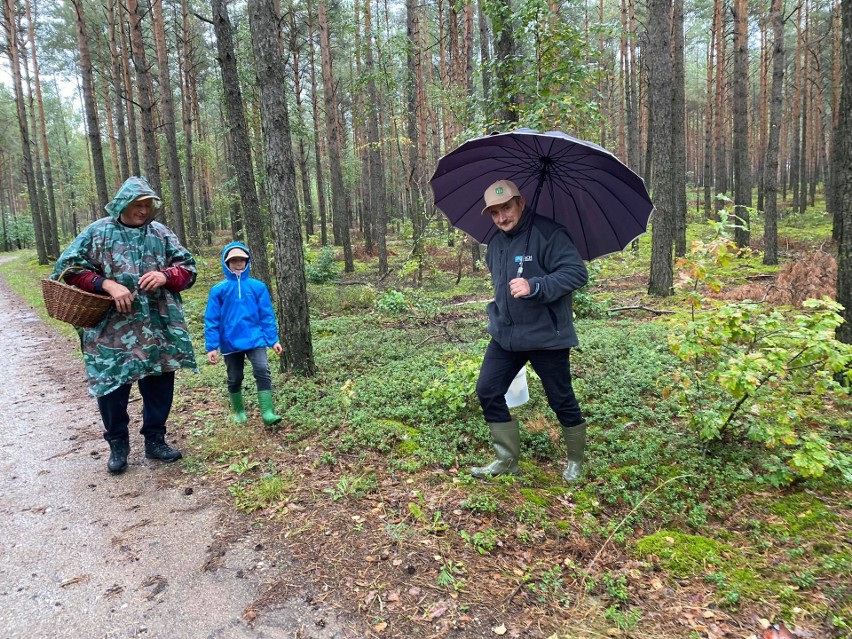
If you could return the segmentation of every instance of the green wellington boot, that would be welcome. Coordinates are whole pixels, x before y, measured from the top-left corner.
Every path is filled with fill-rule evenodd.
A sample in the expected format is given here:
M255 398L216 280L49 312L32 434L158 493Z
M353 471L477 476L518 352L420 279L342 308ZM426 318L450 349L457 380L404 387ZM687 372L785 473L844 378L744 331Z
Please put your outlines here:
M237 392L235 393L229 393L231 408L230 418L232 422L239 425L247 422L247 415L245 411L242 392Z
M258 391L258 401L261 409L262 419L265 425L270 426L274 425L282 421L282 417L275 414L273 408L272 391Z
M519 425L517 419L508 422L498 423L489 423L492 440L496 453L497 459L486 466L471 468L471 474L475 477L482 479L493 477L504 474L518 475L520 471L518 464L520 449L520 440Z
M567 464L565 469L562 474L563 480L567 482L572 482L578 480L581 474L586 440L587 424L588 423L584 422L576 426L570 427L562 427L562 433L567 449Z

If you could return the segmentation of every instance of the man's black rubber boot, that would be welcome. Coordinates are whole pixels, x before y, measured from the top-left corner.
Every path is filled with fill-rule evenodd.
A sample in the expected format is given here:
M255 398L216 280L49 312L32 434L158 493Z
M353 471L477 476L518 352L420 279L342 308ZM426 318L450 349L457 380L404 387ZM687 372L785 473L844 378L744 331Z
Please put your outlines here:
M145 443L145 457L149 459L155 459L170 463L182 458L181 452L169 446L164 439L164 435L157 435L146 438Z
M111 451L107 466L110 473L117 474L124 472L127 467L127 460L129 452L129 439L119 439L108 441Z

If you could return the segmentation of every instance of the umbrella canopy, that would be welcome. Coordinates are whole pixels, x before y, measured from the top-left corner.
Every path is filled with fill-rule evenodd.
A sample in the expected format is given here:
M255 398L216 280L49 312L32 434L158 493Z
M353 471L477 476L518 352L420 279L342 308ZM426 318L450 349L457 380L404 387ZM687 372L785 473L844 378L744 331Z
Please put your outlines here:
M448 217L451 223L485 245L498 230L488 215L482 215L484 190L499 178L516 182L530 209L565 226L584 260L590 260L622 250L645 231L653 206L643 180L604 148L557 131L541 133L530 129L519 129L512 132L480 137L468 141L440 159L430 182L436 206Z

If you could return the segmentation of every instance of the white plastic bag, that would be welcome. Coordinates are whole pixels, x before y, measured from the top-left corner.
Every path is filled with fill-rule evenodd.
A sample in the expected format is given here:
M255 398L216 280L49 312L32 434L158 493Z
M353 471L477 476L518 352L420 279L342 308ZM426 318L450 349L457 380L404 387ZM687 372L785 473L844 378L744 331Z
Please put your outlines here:
M529 400L529 396L526 372L526 365L519 370L511 384L505 396L508 408L513 408L524 404Z

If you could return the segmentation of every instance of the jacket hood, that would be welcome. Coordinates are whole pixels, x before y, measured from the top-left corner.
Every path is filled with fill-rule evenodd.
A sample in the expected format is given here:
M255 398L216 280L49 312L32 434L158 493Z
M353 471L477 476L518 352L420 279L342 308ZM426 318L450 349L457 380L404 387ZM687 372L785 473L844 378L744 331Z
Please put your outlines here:
M123 211L132 201L141 197L147 197L155 200L154 212L146 222L146 224L151 222L156 216L157 210L161 203L161 198L152 188L146 178L141 176L133 176L128 178L122 185L113 199L105 208L108 214L113 218L117 220Z
M251 259L251 254L247 246L241 242L236 241L228 244L223 248L220 258L223 274L227 279L236 281L237 277L227 266L225 262L225 255L233 248L239 248L246 252L249 256L246 268L242 273L241 278L246 277L250 277Z

